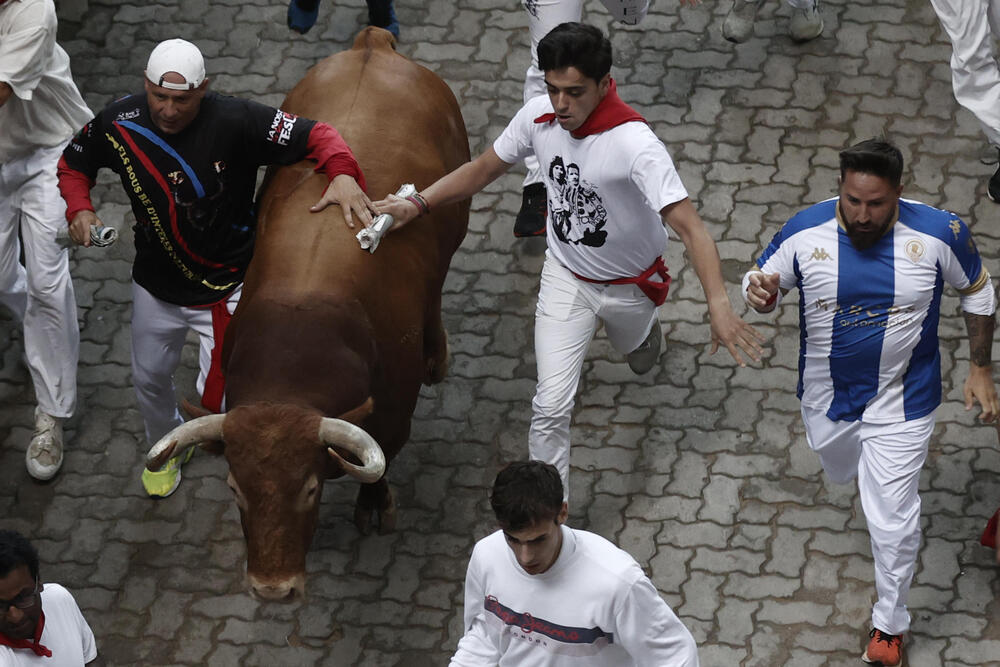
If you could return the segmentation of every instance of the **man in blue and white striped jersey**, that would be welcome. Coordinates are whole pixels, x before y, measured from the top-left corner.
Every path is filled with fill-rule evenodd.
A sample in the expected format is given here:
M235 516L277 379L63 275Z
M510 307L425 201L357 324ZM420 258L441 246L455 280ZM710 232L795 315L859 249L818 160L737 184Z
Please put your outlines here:
M837 484L857 478L874 556L878 599L873 608L871 637L863 660L896 666L901 661L902 637L911 623L906 603L920 542L918 484L941 395L940 355L937 333L941 294L945 282L958 290L970 340L970 371L964 387L966 410L980 402L983 422L994 422L1000 409L990 367L995 304L994 288L966 225L955 214L900 197L903 160L900 151L888 142L872 139L840 152L840 196L817 204L795 215L781 228L742 283L747 303L760 313L773 311L782 295L795 286L799 289L800 341L798 396L809 445L818 454L826 474Z

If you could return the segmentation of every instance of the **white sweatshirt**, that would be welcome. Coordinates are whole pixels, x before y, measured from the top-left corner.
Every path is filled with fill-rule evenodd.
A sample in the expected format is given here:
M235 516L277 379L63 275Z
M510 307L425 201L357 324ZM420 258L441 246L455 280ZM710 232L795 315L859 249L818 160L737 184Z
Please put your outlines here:
M474 548L465 583L465 632L449 665L453 667L511 666L522 667L654 667L698 667L698 659L695 641L630 555L598 535L561 526L563 541L557 560L544 574L530 575L519 566L501 530L479 541Z

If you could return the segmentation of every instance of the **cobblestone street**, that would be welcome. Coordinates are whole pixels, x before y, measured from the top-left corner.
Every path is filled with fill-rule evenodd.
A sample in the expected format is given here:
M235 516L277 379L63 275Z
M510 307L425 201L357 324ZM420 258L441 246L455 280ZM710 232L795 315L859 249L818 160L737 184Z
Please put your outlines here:
M244 541L223 458L197 452L176 494L157 502L146 497L138 478L147 449L131 383L129 335L133 217L117 177L104 171L93 194L102 220L123 232L116 246L71 251L81 330L78 414L68 421L66 463L51 484L32 482L23 466L35 406L19 326L0 311L0 525L31 536L42 557L42 580L60 582L75 594L109 665L346 665L417 667L446 664L462 632L462 583L473 543L495 529L486 494L502 462L524 458L535 378L532 325L545 241L512 238L523 172L519 167L474 198L468 235L452 262L442 305L452 353L449 377L421 393L410 441L388 470L400 513L394 534L361 536L352 523L356 481L328 481L308 564L307 597L289 605L256 601L246 590ZM770 339L765 361L741 370L724 350L713 356L703 292L675 237L665 256L675 282L660 315L667 343L658 369L635 376L601 331L588 353L573 420L570 525L600 533L632 554L694 636L703 667L860 666L875 589L869 540L855 485L832 485L806 443L797 400L798 298L790 294L775 316L746 315ZM827 25L821 38L799 45L787 37L788 4L768 1L760 11L754 38L739 46L721 38L728 0L681 8L677 0L655 0L646 20L637 27L615 24L599 1L586 2L584 19L611 33L620 96L641 112L668 146L688 190L718 244L732 302L743 313L739 279L782 223L796 211L836 193L839 149L883 132L904 151L904 196L957 212L971 227L990 273L1000 277L1000 206L988 200L985 184L996 168L978 160L986 141L973 117L954 102L948 63L952 50L925 0L832 0L821 7ZM995 429L976 425L961 396L970 356L957 296L949 287L942 302L941 339L945 395L921 483L924 538L910 598L912 633L907 645L909 667L1000 665L1000 580L993 553L977 544L982 527L1000 502L1000 449ZM71 56L75 81L94 112L122 94L141 91L145 61L155 42L180 35L202 48L213 90L276 105L316 60L349 47L367 19L363 0L322 2L318 25L303 37L286 29L284 0L163 0L153 3L106 0L60 0L60 42ZM518 0L396 0L403 54L435 71L450 85L461 105L474 156L489 146L520 106L529 50L526 13ZM189 343L177 384L182 395L194 400L197 348Z

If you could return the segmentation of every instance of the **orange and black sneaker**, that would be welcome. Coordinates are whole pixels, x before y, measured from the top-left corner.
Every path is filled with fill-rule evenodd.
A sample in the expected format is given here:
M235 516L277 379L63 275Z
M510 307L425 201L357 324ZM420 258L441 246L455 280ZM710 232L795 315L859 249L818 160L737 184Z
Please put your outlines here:
M902 657L902 636L886 633L874 627L870 633L870 640L862 658L864 662L885 667L894 667L901 664Z

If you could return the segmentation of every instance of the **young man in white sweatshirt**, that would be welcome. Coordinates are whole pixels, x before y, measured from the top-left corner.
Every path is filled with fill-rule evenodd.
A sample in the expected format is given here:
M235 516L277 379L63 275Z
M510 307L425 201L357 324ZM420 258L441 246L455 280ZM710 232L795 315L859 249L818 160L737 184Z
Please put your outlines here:
M496 476L490 501L501 529L477 542L472 555L465 583L464 634L451 661L450 667L516 666L521 667L626 667L634 665L655 665L659 667L698 667L697 649L692 636L660 596L655 587L630 555L598 535L564 526L567 512L560 475L552 465L538 461L511 463Z

